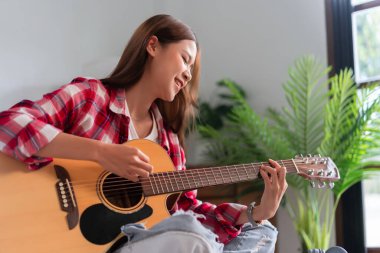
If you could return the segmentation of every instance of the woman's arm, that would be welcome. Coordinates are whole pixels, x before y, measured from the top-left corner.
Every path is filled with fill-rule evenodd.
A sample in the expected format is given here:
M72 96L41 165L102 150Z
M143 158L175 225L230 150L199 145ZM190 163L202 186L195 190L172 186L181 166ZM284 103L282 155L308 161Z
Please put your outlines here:
M254 208L253 213L253 220L258 221L264 220L272 218L275 214L278 208L282 198L287 188L286 176L286 168L281 166L276 162L270 159L269 161L273 168L268 166L262 166L260 173L264 181L265 187L261 200L260 205ZM244 212L242 212L238 220L237 219L237 224L243 224L249 222L247 215L246 208L244 208Z
M46 157L52 157L69 159L94 161L100 164L104 169L133 181L138 181L138 177L148 177L153 168L149 163L149 157L147 156L137 148L119 144L112 144L104 143L100 141L77 136L61 132L52 141L37 152L36 155Z
M89 160L97 162L106 169L118 175L134 181L138 180L138 176L147 176L152 169L148 157L136 148L118 144L107 144L88 138L78 136L92 135L85 131L99 131L96 127L83 129L82 120L91 125L97 118L91 116L98 114L102 115L107 113L105 108L108 108L107 91L98 80L92 79L77 78L71 83L63 86L55 91L44 95L40 100L34 101L24 100L9 109L0 113L0 151L28 164L30 169L37 169L51 162L51 157L71 159ZM76 132L76 136L68 133L70 131Z

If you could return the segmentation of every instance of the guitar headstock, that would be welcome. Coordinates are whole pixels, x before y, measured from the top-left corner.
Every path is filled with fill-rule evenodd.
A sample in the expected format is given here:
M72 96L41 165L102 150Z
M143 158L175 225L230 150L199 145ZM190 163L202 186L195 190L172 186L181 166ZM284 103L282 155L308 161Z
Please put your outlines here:
M332 159L328 157L322 157L319 155L309 155L305 157L301 155L297 155L293 160L296 166L297 174L305 178L310 181L312 187L325 188L327 185L330 189L334 187L334 182L340 179L339 171Z

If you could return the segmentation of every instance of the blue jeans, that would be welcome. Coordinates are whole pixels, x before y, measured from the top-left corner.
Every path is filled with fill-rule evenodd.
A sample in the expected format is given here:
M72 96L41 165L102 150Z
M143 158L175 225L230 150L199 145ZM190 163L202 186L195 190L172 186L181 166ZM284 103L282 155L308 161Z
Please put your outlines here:
M249 222L243 226L241 234L229 243L225 245L217 242L217 236L212 232L206 228L196 219L197 215L190 212L177 212L177 213L154 226L147 231L142 224L129 224L122 227L122 231L128 237L129 241L114 253L121 253L154 252L163 252L204 253L208 252L223 253L270 253L274 252L277 235L277 229L267 221L263 224L254 228Z

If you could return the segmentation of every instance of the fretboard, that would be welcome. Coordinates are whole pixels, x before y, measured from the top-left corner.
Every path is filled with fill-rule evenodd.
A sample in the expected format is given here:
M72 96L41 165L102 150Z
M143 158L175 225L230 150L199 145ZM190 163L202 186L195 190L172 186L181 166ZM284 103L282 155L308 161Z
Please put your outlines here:
M177 171L157 173L152 173L150 177L141 180L141 184L145 195L149 196L189 190L210 186L214 186L224 184L229 184L246 181L254 180L258 178L260 166L265 165L270 167L270 163L251 163L245 164L227 166L203 168L190 169L183 171ZM287 168L288 173L297 172L297 168L293 160L279 160L278 163L282 166L288 167Z

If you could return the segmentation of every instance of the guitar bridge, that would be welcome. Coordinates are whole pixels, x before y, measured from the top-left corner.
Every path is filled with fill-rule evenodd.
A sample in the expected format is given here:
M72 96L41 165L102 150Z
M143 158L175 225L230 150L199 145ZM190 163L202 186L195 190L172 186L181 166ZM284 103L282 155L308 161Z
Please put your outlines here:
M76 201L74 190L71 183L70 175L64 167L58 165L54 165L55 170L58 180L55 185L58 198L60 204L61 210L67 213L66 219L67 219L68 226L70 230L74 228L78 223L79 219L79 213Z

